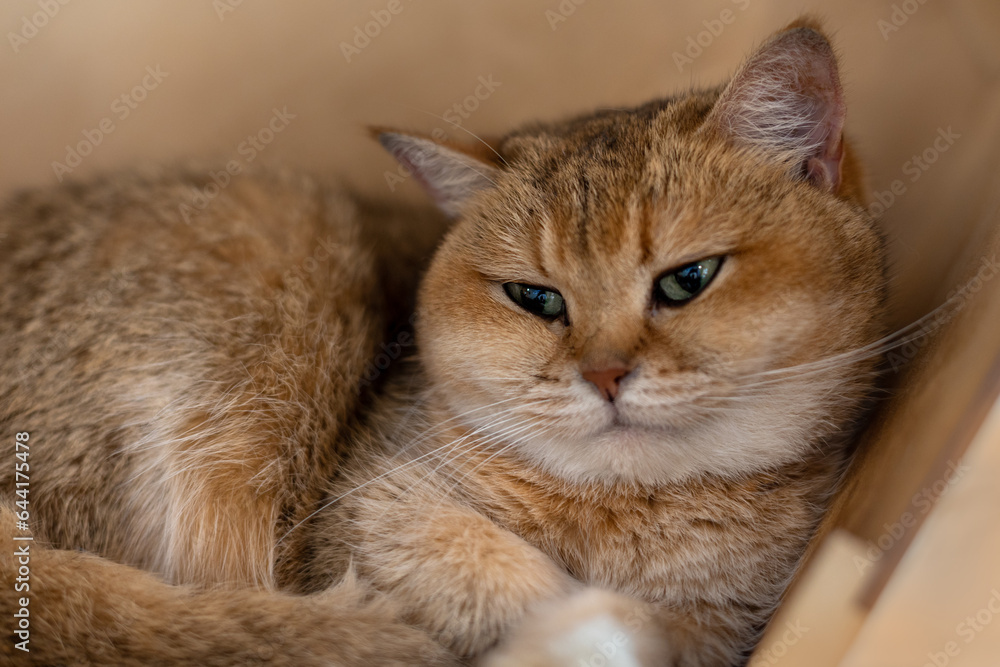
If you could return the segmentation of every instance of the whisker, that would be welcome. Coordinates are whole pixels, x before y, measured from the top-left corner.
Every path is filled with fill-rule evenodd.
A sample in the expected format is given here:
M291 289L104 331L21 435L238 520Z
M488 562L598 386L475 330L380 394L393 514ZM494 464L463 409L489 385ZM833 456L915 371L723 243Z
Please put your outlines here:
M435 113L422 109L410 107L412 109L448 123L452 126L465 132L487 147L490 151L494 153L501 162L508 167L510 166L500 153L495 150L492 146L478 135L459 124Z
M827 371L833 368L880 356L892 350L925 337L931 332L931 328L924 328L924 324L946 307L947 303L931 311L926 315L892 333L864 346L802 364L756 372L743 376L743 380L768 377L768 379L741 383L740 391L759 388L779 382L806 377Z
M449 464L477 449L489 446L501 439L509 437L514 434L522 432L528 428L533 428L534 424L526 424L522 421L484 439L475 439L460 452L450 459L441 463L408 486L399 496L403 496L408 493L419 484L425 483L429 478L437 473L444 465ZM449 488L447 492L440 494L439 503L428 510L433 511L455 488L456 484ZM378 524L390 507L386 507L380 515L374 519L373 524Z
M471 409L455 415L432 426L422 433L417 435L411 442L401 449L393 458L406 452L436 435L446 430L454 422L477 412L490 409L502 404L517 400L524 400L520 397L511 397L486 405ZM517 409L517 406L510 408L505 408L505 410L510 410Z
M497 457L508 451L519 443L518 439L513 439L484 460L475 465L459 478L453 481L453 483L440 498L437 505L434 506L435 509L466 479L471 475ZM515 432L520 433L530 429L535 428L536 424L527 424ZM548 432L548 428L543 427L540 434L543 435ZM509 435L504 437L510 437Z
M277 547L290 533L315 516L338 502L344 498L386 477L418 464L425 459L435 456L443 450L455 445L452 441L433 449L392 468L361 484L356 486L324 503L319 507L293 526L275 543ZM520 397L514 397L495 402L489 405L472 409L455 416L436 425L427 431L418 438L419 442L411 442L387 460L391 461L395 460L401 455L415 446L430 439L447 428L446 424L464 416L515 400L524 400ZM473 435L508 415L519 406L502 410L498 415L494 415L492 420L472 431Z

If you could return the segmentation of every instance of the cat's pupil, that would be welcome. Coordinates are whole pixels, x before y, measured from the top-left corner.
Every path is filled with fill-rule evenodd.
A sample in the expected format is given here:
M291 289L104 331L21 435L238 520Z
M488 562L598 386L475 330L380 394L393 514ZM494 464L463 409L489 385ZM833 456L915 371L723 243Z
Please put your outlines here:
M680 287L686 291L693 294L699 290L704 279L704 268L700 265L692 265L682 269L675 274Z
M685 304L704 290L712 281L722 261L722 257L711 257L684 266L662 276L655 285L656 295L660 302L672 306L677 306Z
M510 299L527 311L540 317L551 320L563 314L564 310L564 299L557 291L540 287L518 283L505 283L503 286Z

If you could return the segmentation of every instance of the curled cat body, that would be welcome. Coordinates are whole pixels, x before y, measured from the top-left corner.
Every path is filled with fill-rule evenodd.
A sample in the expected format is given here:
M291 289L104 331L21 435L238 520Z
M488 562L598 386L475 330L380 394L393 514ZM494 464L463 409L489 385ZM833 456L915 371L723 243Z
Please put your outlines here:
M405 664L576 665L601 651L610 664L724 666L744 664L798 565L849 454L851 436L874 381L885 294L884 242L864 208L859 169L843 136L844 106L834 52L816 24L802 19L769 39L719 88L526 128L463 146L387 130L376 133L452 221L421 280L414 309L407 299L424 255L445 217L371 203L338 187L283 173L240 174L190 220L182 205L209 177L193 171L138 172L17 195L0 212L3 249L0 422L8 440L23 432L30 485L30 652L7 640L0 655L29 664ZM20 536L15 476L13 463L1 468L4 533ZM19 602L14 548L0 555L5 612ZM415 324L416 357L396 358L412 341L408 322Z

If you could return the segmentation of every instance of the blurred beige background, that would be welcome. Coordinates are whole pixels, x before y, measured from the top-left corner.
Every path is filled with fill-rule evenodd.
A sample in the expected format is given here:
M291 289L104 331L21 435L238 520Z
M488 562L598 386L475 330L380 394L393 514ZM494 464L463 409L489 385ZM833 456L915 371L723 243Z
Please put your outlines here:
M600 106L625 106L685 89L722 82L755 45L805 11L823 17L839 48L848 102L848 128L868 167L870 185L892 252L893 324L901 327L945 300L962 281L996 257L1000 202L1000 5L996 0L712 0L703 2L579 0L517 2L379 0L354 2L214 0L200 2L9 0L0 5L0 193L145 162L237 159L299 167L326 176L340 176L376 196L420 198L414 183L400 181L395 165L362 131L370 123L464 136L452 123L485 135L531 120L553 118ZM957 457L975 433L995 395L1000 281L979 287L941 345L919 349L918 359L931 358L906 378L868 440L885 450L841 520L863 542L880 538L883 521L901 512L948 445ZM968 477L971 490L944 507L963 530L935 528L935 515L887 588L867 626L854 600L852 630L838 640L845 651L853 632L862 632L847 665L920 665L951 636L965 609L974 613L1000 583L997 544L976 537L997 534L995 514L996 485L982 476L995 471L1000 434L997 419L978 447L982 473ZM949 665L990 665L988 656L1000 649L999 620ZM937 588L907 582L906 572L938 573ZM936 540L946 540L951 554L916 563ZM844 581L833 575L832 590L846 590ZM782 664L826 664L813 659ZM68 151L88 152L77 160Z
M0 7L4 44L0 46L0 190L55 181L53 162L66 163L67 147L97 136L102 139L71 173L72 178L128 164L196 157L230 160L246 137L266 127L276 107L296 116L255 158L260 162L291 164L323 174L339 174L369 191L391 195L384 172L395 167L360 130L366 122L453 131L448 118L477 133L497 132L531 119L555 117L595 107L633 104L684 88L723 81L752 47L805 10L825 18L841 52L849 106L849 128L868 164L872 189L888 193L896 179L906 187L885 212L884 223L893 245L898 323L908 321L944 296L972 239L995 221L1000 133L1000 3L984 0L815 1L719 0L693 2L578 0L509 3L391 0L341 2L228 0L197 2L7 0ZM365 28L377 34L348 58L341 43L352 45ZM946 152L935 155L935 139L950 127L954 137ZM937 160L922 172L907 162L926 151ZM93 134L107 118L114 126L113 132ZM167 74L157 81L147 75L147 66ZM408 183L394 194L418 195ZM679 65L675 54L697 56ZM480 76L495 83L481 88Z

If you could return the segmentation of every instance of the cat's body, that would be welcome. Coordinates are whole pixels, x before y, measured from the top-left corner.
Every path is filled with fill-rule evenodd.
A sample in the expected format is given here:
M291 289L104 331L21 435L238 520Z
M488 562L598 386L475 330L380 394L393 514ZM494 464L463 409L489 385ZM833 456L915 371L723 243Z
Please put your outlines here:
M341 190L320 187L303 177L261 173L237 179L188 225L178 207L210 182L204 172L169 171L121 174L86 187L26 193L3 210L4 251L3 302L2 423L7 430L29 433L31 587L13 596L16 561L4 561L5 606L27 593L33 603L30 654L5 641L2 655L40 664L87 662L98 664L237 664L256 659L275 664L327 664L339 654L348 664L388 656L415 660L429 639L393 625L393 610L363 603L364 595L346 591L331 604L246 590L301 589L301 530L277 547L279 537L316 507L335 472L359 398L358 386L383 334L388 285L357 223L363 204ZM399 278L416 276L404 267L428 245L411 236L386 258ZM14 511L14 463L0 473L6 500ZM110 560L42 548L46 543L61 549L84 549ZM393 221L368 213L367 220L382 219L381 231L394 230ZM4 532L14 533L12 515L6 515ZM157 573L157 579L117 563Z
M685 665L737 665L759 635L801 556L847 454L846 437L871 384L872 354L855 354L879 338L884 282L881 240L861 207L858 174L841 140L842 101L830 48L814 29L799 27L778 35L740 70L729 87L520 131L474 150L383 132L382 140L457 222L423 280L418 311L419 363L395 358L410 341L408 328L388 339L386 320L407 316L408 286L433 233L392 252L372 229L401 230L414 211L380 212L345 192L289 176L247 175L236 179L187 225L179 207L206 179L174 171L23 195L0 213L5 257L0 271L1 361L0 421L5 433L30 432L33 632L30 655L5 645L2 655L53 663L83 655L94 664L194 662L226 665L255 657L278 664L431 663L478 655L507 636L493 664L561 664L621 632L621 654ZM606 619L607 638L564 639L596 619ZM7 605L17 569L7 550L0 563ZM0 468L5 495L13 488L13 465ZM389 367L371 383L379 353ZM16 534L9 510L2 529Z

